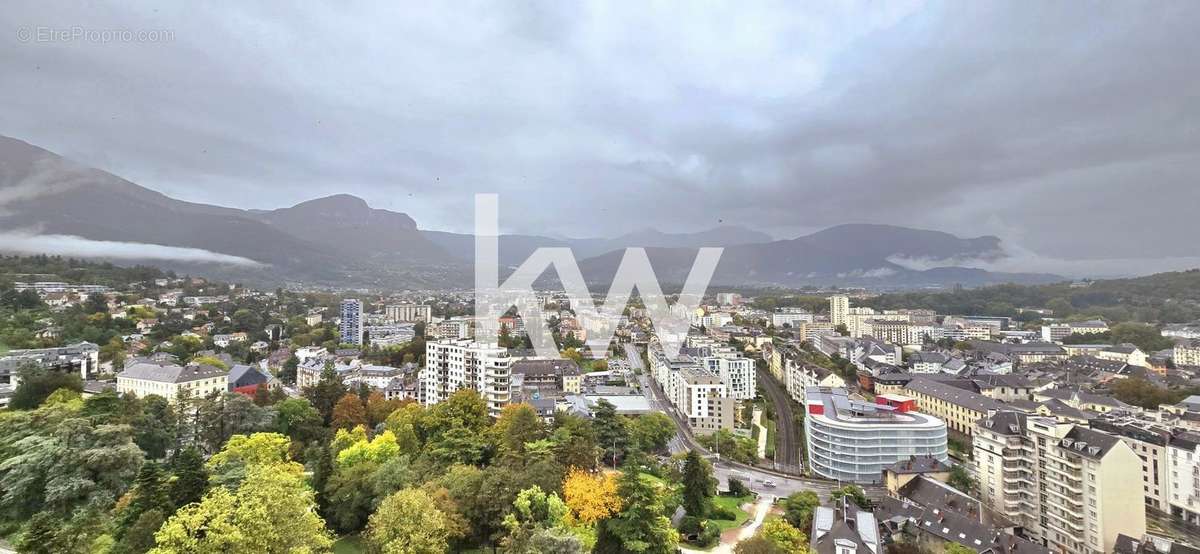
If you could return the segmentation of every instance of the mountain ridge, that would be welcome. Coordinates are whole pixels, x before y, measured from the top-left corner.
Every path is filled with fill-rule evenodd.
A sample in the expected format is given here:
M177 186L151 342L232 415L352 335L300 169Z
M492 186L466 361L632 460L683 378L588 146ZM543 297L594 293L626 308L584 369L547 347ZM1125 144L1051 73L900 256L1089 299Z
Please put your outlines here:
M217 266L224 276L254 280L357 286L445 288L471 286L474 243L471 235L421 229L416 220L406 213L371 207L364 199L348 194L336 194L270 210L232 208L179 200L99 169L83 166L42 148L12 138L0 137L0 232L29 232L80 237L86 241L108 241L198 249L260 261L265 267L253 268ZM512 268L540 247L571 247L588 281L600 281L614 272L625 247L646 247L662 282L683 281L699 246L721 246L725 250L713 283L783 285L835 282L932 286L960 283L969 286L1012 280L1040 282L1057 277L1038 274L1004 274L961 268L907 269L888 260L893 256L933 259L993 259L1003 255L999 237L962 238L943 232L873 224L843 224L793 239L775 240L763 233L733 224L691 233L667 233L649 227L612 238L567 239L515 234L500 236L501 264ZM168 260L170 266L186 270L197 265ZM81 256L104 257L101 246Z

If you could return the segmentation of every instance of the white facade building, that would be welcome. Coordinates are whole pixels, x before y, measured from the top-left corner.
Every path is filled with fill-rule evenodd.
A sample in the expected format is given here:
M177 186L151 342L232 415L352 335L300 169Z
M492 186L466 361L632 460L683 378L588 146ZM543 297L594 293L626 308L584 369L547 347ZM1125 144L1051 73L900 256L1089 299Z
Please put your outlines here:
M845 389L813 387L806 390L805 434L810 468L815 474L831 479L860 483L881 482L883 468L902 460L926 456L947 462L947 431L945 423L934 417L914 411L915 400L897 395L879 395L875 404L849 398Z
M490 415L497 416L510 399L510 358L507 349L494 344L485 344L463 339L444 339L426 343L426 367L421 370L420 378L423 389L422 402L426 405L432 405L445 400L456 391L463 389L476 390L487 403Z

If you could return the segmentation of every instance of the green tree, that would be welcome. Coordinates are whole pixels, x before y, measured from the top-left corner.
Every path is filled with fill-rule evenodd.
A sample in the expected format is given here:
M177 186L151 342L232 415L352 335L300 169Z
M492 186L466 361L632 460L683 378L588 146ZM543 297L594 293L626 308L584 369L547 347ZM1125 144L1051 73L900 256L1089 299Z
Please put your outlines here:
M325 524L316 513L313 492L305 485L298 467L292 470L285 464L251 465L246 479L233 492L224 487L213 488L201 502L183 507L166 522L155 536L157 546L152 552L159 554L170 554L178 552L248 552L281 553L323 551L331 547L333 539L325 529Z
M862 509L867 510L871 509L872 503L866 495L862 488L856 485L846 485L831 492L831 500L838 501L845 497Z
M641 477L639 469L635 467L625 467L618 482L618 492L624 504L620 512L615 516L601 523L604 531L598 534L597 550L612 548L614 538L621 551L651 554L664 554L676 552L678 535L665 514L662 492L652 482Z
M625 450L629 443L624 417L617 414L615 406L602 398L597 404L593 414L592 424L598 445L603 451L603 457L604 461L611 463L615 466L618 459L624 456Z
M173 510L166 473L161 466L153 462L147 462L142 465L131 493L131 499L118 516L115 535L116 539L121 540L125 533L144 513L154 510L164 514Z
M545 436L545 430L541 420L532 406L524 403L507 405L502 410L492 429L501 454L508 456L521 456L525 454L526 443L537 441Z
M688 515L702 519L706 516L711 499L715 492L715 481L712 476L711 468L696 450L690 450L687 454L684 462L682 484L683 506Z
M975 487L975 483L965 468L960 464L955 464L951 469L949 477L948 484L964 493L971 495Z
M664 451L668 442L676 433L676 427L674 421L666 414L659 412L653 412L629 420L628 431L629 438L634 447L644 452Z
M531 550L529 542L539 530L563 527L565 518L570 510L556 493L546 493L536 485L519 492L513 504L513 511L504 517L504 526L508 529L507 552L534 554L538 551Z
M811 528L812 520L812 516L815 510L820 504L820 499L816 493L812 491L800 491L789 496L783 501L784 517L787 522L798 529L807 529Z
M180 451L175 458L172 465L172 470L175 477L170 486L170 496L174 506L181 507L201 500L208 487L208 474L204 467L204 461L199 451L194 446L189 446Z
M808 538L803 532L782 519L770 519L763 522L758 534L780 548L783 552L800 553L807 551L808 545Z
M338 402L348 391L335 369L332 361L326 363L319 380L316 384L304 389L303 396L310 401L311 405L318 410L323 419L323 423L328 426L332 420L334 407Z
M386 553L435 554L446 552L448 548L448 533L445 515L425 491L418 489L404 489L393 494L384 499L375 513L370 516L366 536L369 552Z
M28 363L21 366L17 369L20 382L13 392L8 408L15 410L29 410L37 407L52 393L60 389L66 389L77 392L82 391L82 380L78 374L71 372L45 369L33 363Z

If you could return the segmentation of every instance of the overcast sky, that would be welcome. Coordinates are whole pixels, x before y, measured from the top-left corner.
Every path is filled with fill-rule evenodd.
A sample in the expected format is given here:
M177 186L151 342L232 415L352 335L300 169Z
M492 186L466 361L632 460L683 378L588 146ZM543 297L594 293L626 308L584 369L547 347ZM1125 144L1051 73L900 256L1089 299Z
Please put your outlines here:
M785 239L841 222L879 222L950 231L963 236L995 234L1032 255L1067 259L1200 256L1200 31L1200 2L962 2L780 3L506 2L454 3L455 10L433 10L428 3L390 1L324 9L314 3L200 2L6 2L0 13L0 131L182 199L239 207L274 208L341 191L361 196L374 206L407 212L424 228L468 231L473 192L500 192L502 227L509 231L572 236L613 235L649 226L675 232L739 223ZM158 39L104 42L89 37L45 39L47 31L76 29L90 32L115 29L159 34Z

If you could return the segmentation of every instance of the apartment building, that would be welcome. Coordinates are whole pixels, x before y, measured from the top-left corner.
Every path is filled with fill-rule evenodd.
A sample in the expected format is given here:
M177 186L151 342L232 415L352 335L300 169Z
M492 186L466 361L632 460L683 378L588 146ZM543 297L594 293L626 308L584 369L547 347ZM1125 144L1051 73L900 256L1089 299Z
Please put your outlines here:
M968 389L958 387L943 381L937 381L923 377L917 377L910 380L904 388L902 393L917 400L918 408L923 412L943 420L949 429L961 436L970 437L975 431L976 422L1004 408L1003 403Z
M842 295L829 296L830 310L830 319L833 326L846 325L850 309L849 297Z
M85 380L93 378L99 371L99 345L87 342L82 342L75 344L61 347L37 349L25 349L11 350L0 356L0 384L10 384L15 386L19 384L18 371L23 364L33 364L42 368L75 373Z
M439 339L466 339L471 338L472 334L471 321L465 318L450 318L437 323L432 330L435 337Z
M476 390L487 404L490 415L497 416L510 399L510 366L512 361L507 350L493 343L486 344L464 339L443 339L426 343L426 367L421 370L420 381L423 389L422 402L426 405L432 405L443 401L456 391L465 389Z
M718 376L727 388L726 396L738 400L749 400L754 398L757 392L756 365L754 360L742 356L741 351L725 343L719 342L708 336L693 335L688 337L684 353L688 354L710 372Z
M1169 513L1168 458L1167 446L1172 434L1171 429L1157 422L1129 416L1108 416L1104 418L1093 420L1089 425L1094 429L1108 433L1118 437L1130 447L1140 459L1143 490L1145 505L1165 513Z
M720 429L733 429L736 399L729 396L729 389L719 375L710 371L690 356L683 355L671 360L657 345L652 345L648 352L651 374L675 409L688 420L694 433L706 435Z
M777 311L771 314L771 324L777 328L781 328L785 326L796 328L801 323L811 323L815 321L815 315L802 309L792 308L779 308Z
M430 305L420 304L397 304L395 305L387 305L384 309L386 318L392 323L413 322L430 322L432 318L432 311Z
M1099 334L1109 331L1107 324L1100 320L1088 320L1090 321L1054 323L1042 326L1041 330L1042 340L1049 342L1055 342L1060 341L1073 334Z
M787 368L787 378L784 382L789 395L798 402L804 402L807 389L811 387L842 388L846 387L846 382L841 376L829 369L811 364L806 364L796 360L789 360L786 362Z
M339 329L340 331L340 342L346 344L361 345L363 342L363 305L360 299L344 299L341 304Z
M171 363L162 363L145 360L139 360L126 365L125 369L117 375L117 391L123 394L131 394L140 398L152 395L158 395L173 403L180 397L203 397L216 393L225 393L228 389L228 371L214 366L195 364L183 366Z
M1200 366L1200 341L1192 340L1185 343L1176 344L1173 349L1173 361L1176 366Z
M1169 439L1167 451L1167 464L1169 488L1168 502L1170 515L1192 525L1200 525L1200 433L1186 431L1177 433Z
M1004 410L978 422L973 443L977 477L982 501L1005 517L1024 527L1026 534L1052 551L1074 554L1095 554L1113 551L1118 535L1141 536L1145 531L1145 510L1142 480L1129 477L1141 474L1141 460L1131 447L1116 436L1070 423L1060 423L1050 418L1036 417Z
M929 457L947 463L947 429L945 423L935 417L917 412L915 400L899 395L876 396L876 404L851 399L844 388L811 387L805 391L805 435L810 469L816 474L827 478L858 483L875 483L881 481L884 469L900 461L917 457Z

